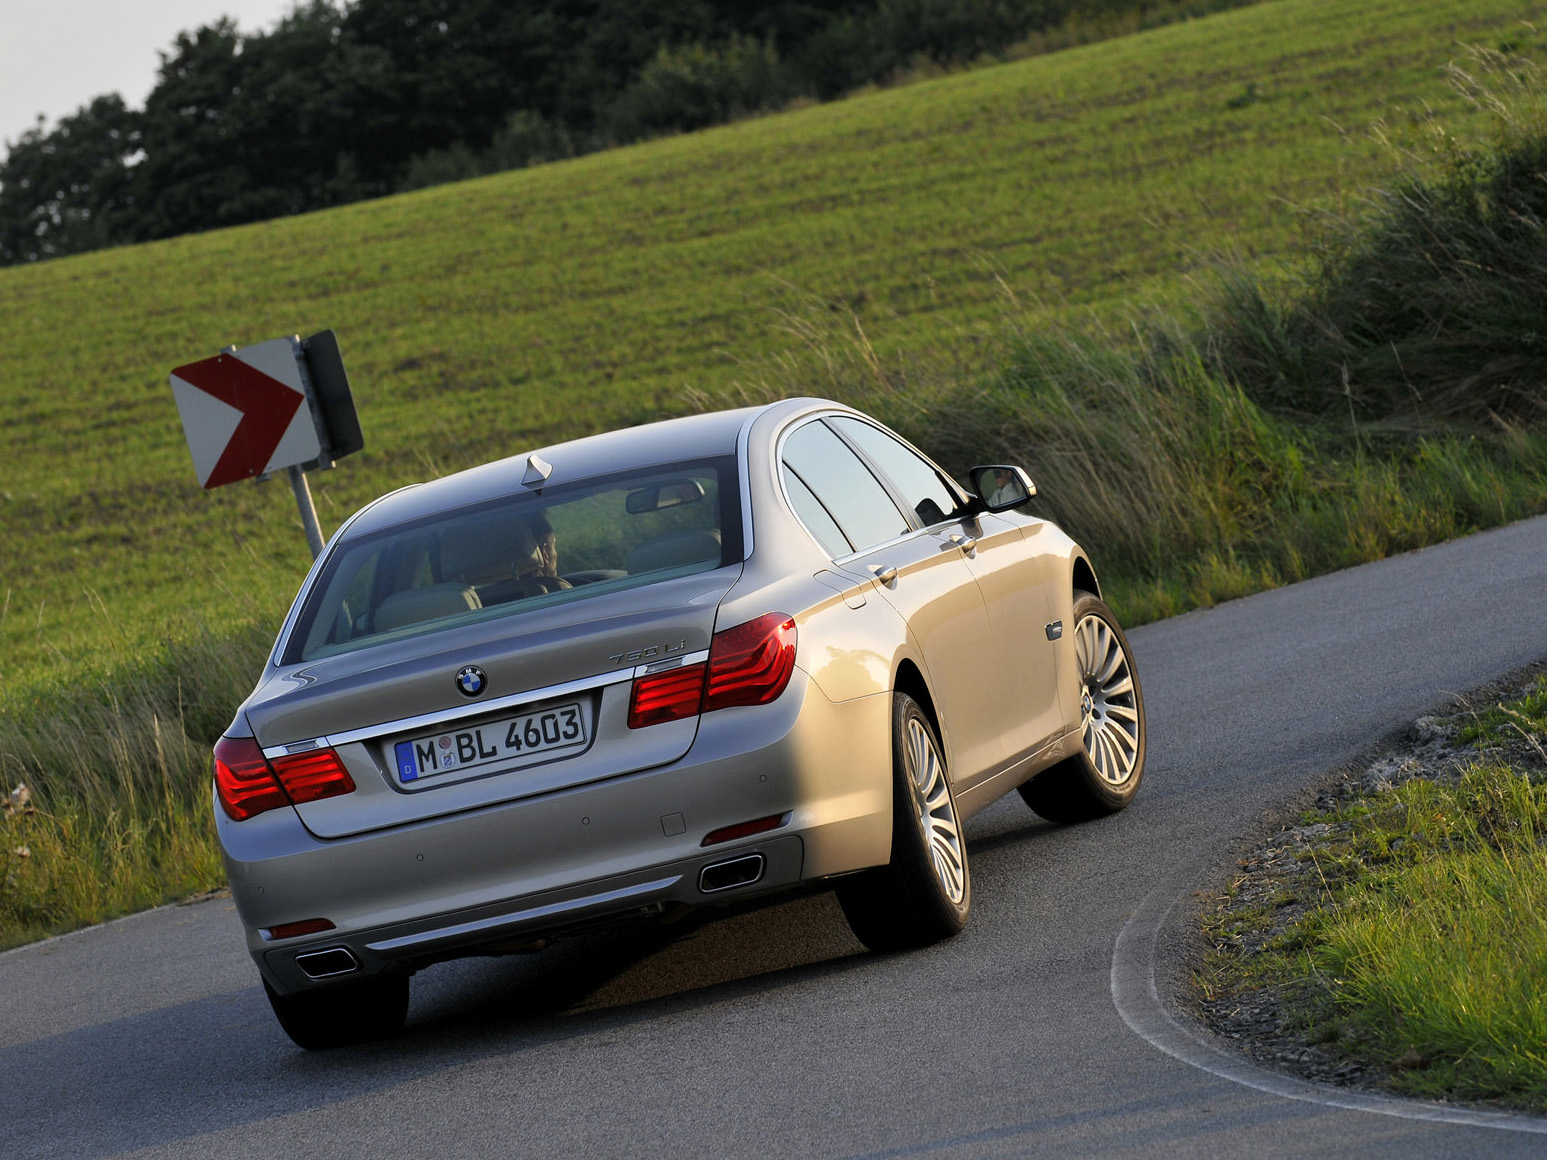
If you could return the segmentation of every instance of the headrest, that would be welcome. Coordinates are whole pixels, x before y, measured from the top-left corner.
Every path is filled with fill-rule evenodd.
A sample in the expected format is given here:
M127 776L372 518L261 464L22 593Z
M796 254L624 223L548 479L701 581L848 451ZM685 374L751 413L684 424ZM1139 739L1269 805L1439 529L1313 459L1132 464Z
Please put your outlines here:
M409 625L437 619L480 608L481 603L476 593L470 588L460 583L440 583L393 593L384 599L375 613L374 628L378 632L384 632Z
M541 568L542 558L532 532L524 520L506 513L497 513L462 522L447 529L442 535L440 550L441 575L446 578L464 580L470 583L484 583L526 575Z

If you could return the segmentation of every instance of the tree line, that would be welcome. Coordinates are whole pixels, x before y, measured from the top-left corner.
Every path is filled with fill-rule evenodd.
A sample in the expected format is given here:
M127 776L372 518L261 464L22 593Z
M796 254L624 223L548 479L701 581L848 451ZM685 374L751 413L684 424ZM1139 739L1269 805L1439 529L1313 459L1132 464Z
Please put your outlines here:
M181 33L167 52L143 110L129 107L119 95L103 95L49 128L41 123L9 145L0 169L0 264L11 264L277 217L715 124L805 97L824 101L926 61L946 65L991 54L1070 19L1187 6L1187 0L523 0L309 0L268 30L243 34L229 19ZM1245 0L1192 0L1204 10Z

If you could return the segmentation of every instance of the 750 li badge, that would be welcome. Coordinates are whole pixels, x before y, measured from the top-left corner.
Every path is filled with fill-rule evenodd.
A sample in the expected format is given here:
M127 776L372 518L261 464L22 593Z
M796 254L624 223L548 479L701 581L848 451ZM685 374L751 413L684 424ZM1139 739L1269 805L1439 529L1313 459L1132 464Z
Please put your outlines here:
M486 676L482 669L476 666L468 665L459 670L454 679L458 690L468 697L475 697L485 690L486 684Z

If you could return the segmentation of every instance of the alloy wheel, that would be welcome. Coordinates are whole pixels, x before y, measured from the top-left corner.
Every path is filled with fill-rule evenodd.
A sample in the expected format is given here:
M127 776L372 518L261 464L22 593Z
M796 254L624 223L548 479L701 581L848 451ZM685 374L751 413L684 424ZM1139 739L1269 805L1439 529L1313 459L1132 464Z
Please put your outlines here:
M925 724L915 716L907 720L907 769L924 830L935 875L942 889L953 904L959 905L964 898L966 886L965 863L960 826L946 781L944 763Z
M1081 675L1081 729L1083 749L1099 777L1111 786L1121 786L1132 777L1138 757L1140 724L1131 665L1117 634L1101 617L1091 614L1081 619L1075 631L1075 652Z

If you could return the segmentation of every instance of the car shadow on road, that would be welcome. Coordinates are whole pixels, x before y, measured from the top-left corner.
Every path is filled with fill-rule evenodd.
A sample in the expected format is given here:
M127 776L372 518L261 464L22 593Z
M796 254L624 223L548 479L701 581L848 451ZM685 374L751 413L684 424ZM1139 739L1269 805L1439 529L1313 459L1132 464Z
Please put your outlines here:
M874 958L850 931L834 892L825 890L798 897L778 896L764 903L731 910L699 909L678 920L562 941L529 959L464 960L441 965L417 978L409 1033L432 1034L434 1028L503 1026L509 1031L551 1020L672 1000L685 1006L775 985L804 981L863 967ZM1054 833L1056 829L1027 813L1009 820L999 819L969 837L970 854L989 862L1001 851L1027 845Z
M303 1053L282 1035L255 980L255 986L166 1007L0 1050L0 1117L9 1125L8 1146L28 1155L104 1156L181 1141L380 1093L488 1057L517 1055L580 1037L619 1032L778 989L794 995L811 986L817 1003L826 1002L837 981L878 968L909 971L913 962L960 952L960 941L910 955L871 956L849 931L834 895L828 890L721 915L711 910L692 912L678 922L610 929L565 939L537 955L465 960L435 965L416 976L408 1026L391 1040L331 1052ZM972 848L988 861L1051 830L1031 819L985 834Z

